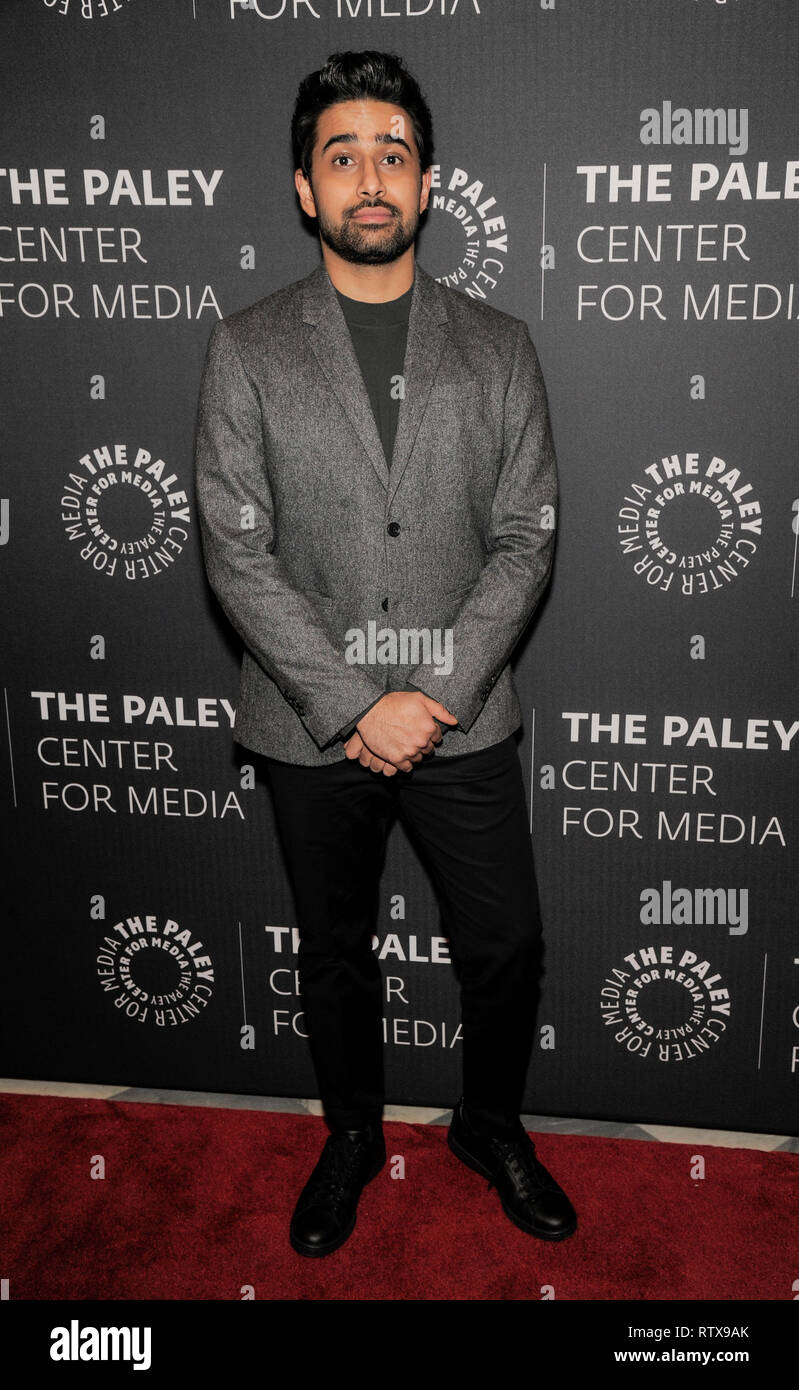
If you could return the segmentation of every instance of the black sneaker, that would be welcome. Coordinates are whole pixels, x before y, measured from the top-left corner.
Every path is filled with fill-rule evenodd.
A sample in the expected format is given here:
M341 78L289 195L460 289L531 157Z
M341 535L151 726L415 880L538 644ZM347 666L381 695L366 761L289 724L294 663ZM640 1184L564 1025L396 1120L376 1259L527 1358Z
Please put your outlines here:
M290 1225L290 1242L295 1251L306 1256L324 1256L339 1248L347 1239L355 1227L358 1200L363 1189L377 1174L387 1161L382 1127L371 1126L361 1130L335 1130L329 1135L319 1159L298 1200Z
M489 1187L496 1187L504 1213L519 1228L529 1234L548 1240L561 1240L573 1234L577 1227L576 1213L566 1194L536 1156L535 1146L519 1121L519 1136L516 1140L481 1135L470 1127L464 1114L462 1098L455 1109L448 1133L448 1146L464 1164L490 1179Z

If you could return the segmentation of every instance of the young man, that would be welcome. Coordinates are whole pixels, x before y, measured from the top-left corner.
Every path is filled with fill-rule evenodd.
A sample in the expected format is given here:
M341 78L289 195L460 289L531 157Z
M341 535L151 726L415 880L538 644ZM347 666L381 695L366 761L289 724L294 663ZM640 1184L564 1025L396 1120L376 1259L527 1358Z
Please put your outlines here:
M317 220L323 261L311 274L215 324L208 345L197 421L196 488L206 566L211 586L245 645L235 738L266 757L278 828L293 888L300 939L298 965L305 1023L330 1135L297 1203L289 1233L294 1250L312 1257L337 1249L354 1229L359 1193L385 1164L381 969L372 949L384 845L398 814L433 881L461 990L464 1084L447 1139L458 1159L493 1181L507 1217L530 1235L561 1240L577 1227L571 1202L538 1159L519 1117L533 1037L540 970L541 924L520 763L513 735L522 713L508 661L542 594L553 561L557 474L545 387L535 349L523 321L440 285L415 262L413 242L430 194L433 147L431 115L417 84L394 54L338 53L301 83L291 124L296 187L303 210ZM424 631L439 634L434 654L418 644Z

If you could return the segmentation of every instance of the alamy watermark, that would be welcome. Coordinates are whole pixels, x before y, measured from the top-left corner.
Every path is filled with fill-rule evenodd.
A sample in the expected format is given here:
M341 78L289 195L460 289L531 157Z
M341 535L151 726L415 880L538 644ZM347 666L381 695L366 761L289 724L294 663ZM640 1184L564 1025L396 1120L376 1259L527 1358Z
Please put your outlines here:
M451 628L404 628L378 627L374 620L369 620L365 628L350 627L345 634L345 658L348 664L395 664L416 666L420 664L432 665L436 675L449 675L453 668L453 632Z

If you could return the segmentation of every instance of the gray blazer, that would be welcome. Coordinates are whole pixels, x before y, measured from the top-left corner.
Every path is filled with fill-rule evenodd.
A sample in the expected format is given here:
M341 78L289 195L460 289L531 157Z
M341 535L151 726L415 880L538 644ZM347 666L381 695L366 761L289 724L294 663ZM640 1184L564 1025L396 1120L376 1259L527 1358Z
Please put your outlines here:
M492 746L521 725L521 710L509 659L545 588L553 559L558 483L547 396L538 357L525 322L436 282L416 261L397 433L389 469L346 322L324 262L308 275L216 323L210 333L199 396L195 451L196 495L205 564L212 589L244 645L234 737L252 750L298 765L324 765L346 757L340 731L382 693L414 686L440 701L458 718L434 751L437 759ZM425 635L437 629L440 646L424 647ZM445 655L447 629L451 639L451 669Z

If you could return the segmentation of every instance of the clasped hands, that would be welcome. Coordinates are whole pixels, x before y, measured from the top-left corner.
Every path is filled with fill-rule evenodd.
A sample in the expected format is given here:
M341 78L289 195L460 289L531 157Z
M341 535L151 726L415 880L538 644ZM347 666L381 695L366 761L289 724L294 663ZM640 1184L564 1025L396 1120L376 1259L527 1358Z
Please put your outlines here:
M392 777L398 771L409 771L442 740L443 735L436 720L452 725L457 724L457 718L441 703L421 692L388 692L368 710L344 744L346 757L373 771Z

